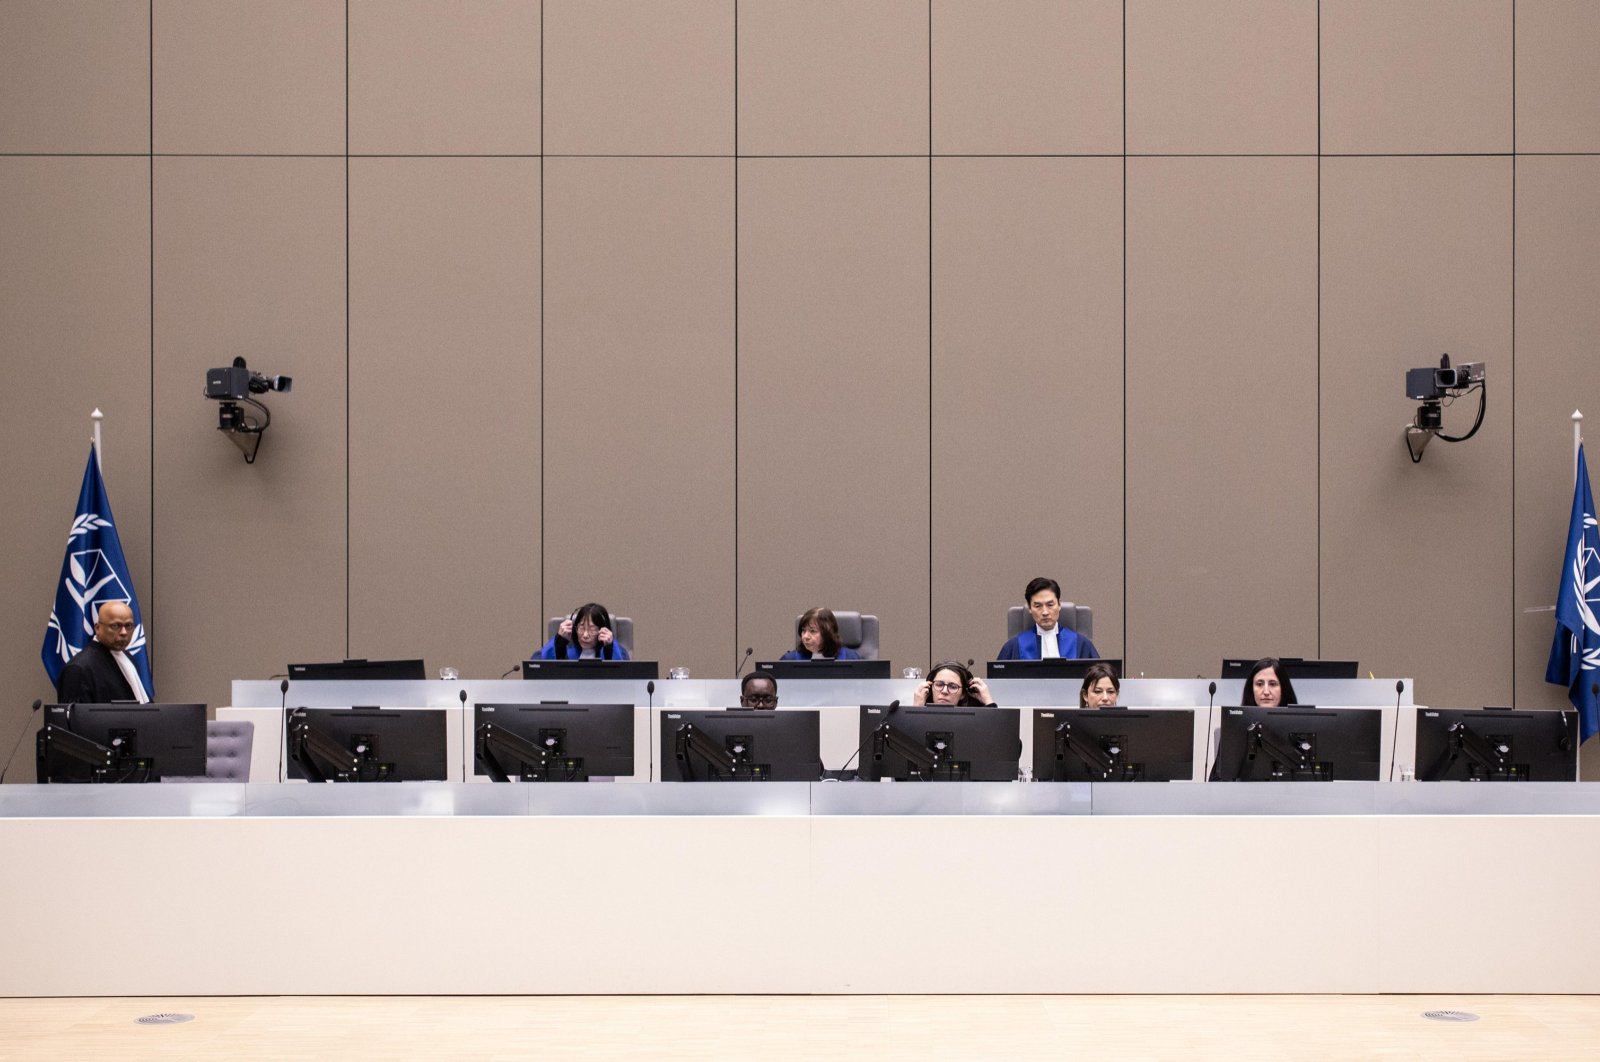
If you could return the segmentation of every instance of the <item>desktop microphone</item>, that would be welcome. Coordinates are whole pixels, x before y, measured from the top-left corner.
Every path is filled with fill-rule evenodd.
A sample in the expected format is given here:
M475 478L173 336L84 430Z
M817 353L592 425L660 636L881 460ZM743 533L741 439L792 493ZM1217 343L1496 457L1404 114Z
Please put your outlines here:
M748 661L753 653L753 647L747 647L737 666L733 676L735 679L739 678L740 673L745 665Z
M850 766L865 748L866 744L870 742L872 738L870 730L868 736L861 744L838 773L842 775L849 770ZM901 705L900 699L896 699L889 704L883 718L878 725L883 725L898 711ZM873 731L878 727L874 726Z
M1397 753L1398 731L1400 712L1400 702L1404 687L1404 682L1402 678L1396 682L1396 692L1397 696L1395 710L1395 719L1391 742L1391 761L1388 779L1391 783L1394 779L1395 762Z
M281 694L280 709L286 708L286 696L290 683L289 679L285 677L280 684L280 692Z
M655 688L655 682L651 680L646 684L647 694L647 711L653 710L653 695Z
M6 760L3 769L0 769L0 783L3 783L5 775L9 770L10 764L28 731L28 724L25 720L24 727ZM41 699L34 699L29 716L39 712L43 703Z
M503 680L521 668L522 662L520 661L512 667L505 672L499 677Z
M1201 781L1209 781L1209 776L1211 744L1211 739L1214 732L1214 698L1217 686L1214 680L1209 683L1209 694L1205 754L1203 762L1203 772Z

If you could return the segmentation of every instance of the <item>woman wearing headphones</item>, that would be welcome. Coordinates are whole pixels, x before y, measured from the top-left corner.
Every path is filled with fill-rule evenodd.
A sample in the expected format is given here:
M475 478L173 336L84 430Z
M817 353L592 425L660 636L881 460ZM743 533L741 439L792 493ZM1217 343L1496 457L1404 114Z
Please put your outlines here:
M587 603L563 620L556 634L538 651L537 658L570 660L587 659L626 660L630 657L625 647L615 640L608 611L604 606L597 603Z
M913 698L913 705L984 706L994 706L995 702L984 680L976 676L964 665L955 661L944 661L933 666L926 680L919 684Z

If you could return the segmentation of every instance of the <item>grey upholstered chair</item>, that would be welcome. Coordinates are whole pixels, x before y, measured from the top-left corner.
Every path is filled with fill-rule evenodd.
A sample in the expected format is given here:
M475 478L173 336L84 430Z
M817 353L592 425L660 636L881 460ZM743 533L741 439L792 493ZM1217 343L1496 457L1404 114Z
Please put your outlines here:
M630 657L634 657L634 621L629 617L613 615L611 619L613 624L612 629L615 640L625 648ZM547 640L555 636L561 624L568 617L565 615L550 617L547 627Z
M834 615L838 626L841 644L857 652L864 660L878 660L880 627L878 616L852 611L836 611ZM795 625L797 629L801 617L797 615Z
M1060 626L1093 640L1093 614L1090 606L1078 606L1071 602L1062 602L1059 621ZM1010 606L1007 615L1007 639L1014 637L1025 629L1032 622L1028 609L1023 606Z
M248 721L214 720L206 723L206 774L202 777L163 777L162 782L249 782L254 723Z

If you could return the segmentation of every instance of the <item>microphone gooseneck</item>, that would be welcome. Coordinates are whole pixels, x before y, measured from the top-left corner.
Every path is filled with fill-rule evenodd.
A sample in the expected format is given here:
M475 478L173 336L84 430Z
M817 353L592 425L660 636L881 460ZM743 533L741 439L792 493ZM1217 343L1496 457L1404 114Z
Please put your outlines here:
M1395 687L1396 692L1395 718L1391 741L1391 761L1388 780L1393 782L1398 745L1398 732L1400 712L1400 703L1404 688L1404 679L1396 681ZM1413 764L1413 774L1416 768Z
M289 679L285 677L280 684L280 695L281 693L280 709L286 707L286 696L290 683Z
M743 668L749 660L753 653L753 647L747 647L735 670L734 675L735 679L739 678Z
M24 726L0 771L0 783L3 783L5 775L9 772L9 767L29 729L29 724L26 720ZM40 711L42 704L42 699L35 699L32 703L29 719Z
M655 682L652 680L648 680L646 685L647 693L647 710L653 710L653 694L655 690Z
M500 677L503 680L521 668L523 662L519 661L519 662L503 673Z

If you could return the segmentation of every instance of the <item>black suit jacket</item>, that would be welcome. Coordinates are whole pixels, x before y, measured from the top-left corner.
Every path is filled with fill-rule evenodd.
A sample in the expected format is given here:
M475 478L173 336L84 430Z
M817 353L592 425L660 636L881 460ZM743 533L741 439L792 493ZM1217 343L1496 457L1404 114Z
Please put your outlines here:
M64 666L57 683L58 703L108 703L114 701L131 701L135 699L133 690L109 650L97 641L92 640Z

